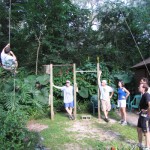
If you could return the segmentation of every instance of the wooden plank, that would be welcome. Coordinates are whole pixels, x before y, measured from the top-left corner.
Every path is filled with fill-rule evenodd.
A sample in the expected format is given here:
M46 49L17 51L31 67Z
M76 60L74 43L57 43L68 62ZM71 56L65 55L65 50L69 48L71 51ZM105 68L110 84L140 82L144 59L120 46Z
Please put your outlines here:
M98 119L102 118L101 117L100 108L100 94L99 85L97 90L98 100ZM99 63L97 63L97 86L98 84L98 78L100 69L99 68Z
M79 70L81 71L77 71L75 72L84 73L92 73L93 72L93 73L98 71L93 70L95 71L86 71Z
M50 64L50 102L51 106L50 104L51 112L51 120L54 120L54 116L53 103L53 66L54 65Z
M76 64L73 64L73 72L74 86L74 116L76 120L76 115L77 111L76 106L76 89L77 91L76 87L77 89L76 76Z
M59 65L54 65L52 66L59 67L64 67L69 66L73 66L73 64L62 64L64 65L60 64L61 65L57 64Z

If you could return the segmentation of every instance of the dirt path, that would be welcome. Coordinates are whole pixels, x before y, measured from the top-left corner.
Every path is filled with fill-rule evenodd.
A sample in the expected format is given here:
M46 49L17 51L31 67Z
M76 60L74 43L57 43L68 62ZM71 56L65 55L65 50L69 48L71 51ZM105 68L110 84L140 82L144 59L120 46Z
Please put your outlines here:
M76 142L77 143L73 143L62 145L64 150L85 150L82 146L87 144L83 142L86 141L83 139L95 139L100 142L111 141L109 142L116 140L116 141L120 139L121 136L119 132L117 132L110 130L106 130L102 128L100 128L96 125L102 124L107 126L108 122L107 124L103 119L99 120L97 118L93 117L91 119L87 120L78 119L74 121L70 121L65 124L68 124L67 128L65 130L73 134L70 134L71 138L73 138ZM35 122L37 121L30 121L27 126L29 130L33 130L37 132L42 132L40 131L44 130L49 127L48 126L41 124ZM136 126L138 117L138 115L134 113L128 112L127 113L127 122L131 125ZM136 142L131 140L127 141L125 140L121 142L123 142L128 145L136 144L134 143ZM111 118L109 124L115 124L117 121ZM92 146L90 145L88 145L88 149L85 149L88 150L93 150ZM104 150L110 149L110 147L109 147ZM62 147L60 147L60 150L62 150ZM119 112L116 113L120 114ZM59 150L59 146L58 149L56 150ZM68 128L69 127L71 128Z
M127 121L130 125L135 126L137 126L138 119L138 115L137 112L127 112ZM120 117L120 113L118 112L117 113Z

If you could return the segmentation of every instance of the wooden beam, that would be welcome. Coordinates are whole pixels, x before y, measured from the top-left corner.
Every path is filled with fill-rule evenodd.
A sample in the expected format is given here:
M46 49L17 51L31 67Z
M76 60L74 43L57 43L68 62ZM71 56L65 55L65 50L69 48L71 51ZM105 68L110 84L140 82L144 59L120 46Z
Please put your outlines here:
M59 67L64 67L69 66L73 66L73 64L65 64L61 65L57 64L59 65L54 65L52 66Z
M73 72L74 86L74 116L76 120L76 115L77 111L76 106L76 93L77 89L76 76L76 64L73 64Z
M54 120L54 116L53 103L53 66L54 65L50 64L50 104L51 116L51 120Z
M79 70L81 71L77 71L75 72L85 73L83 72L88 73L92 73L93 72L93 73L98 71L93 70L95 71L86 71Z
M98 119L101 119L100 106L100 94L99 85L97 90L98 102ZM100 69L99 68L99 63L97 63L97 86L98 84L98 78Z

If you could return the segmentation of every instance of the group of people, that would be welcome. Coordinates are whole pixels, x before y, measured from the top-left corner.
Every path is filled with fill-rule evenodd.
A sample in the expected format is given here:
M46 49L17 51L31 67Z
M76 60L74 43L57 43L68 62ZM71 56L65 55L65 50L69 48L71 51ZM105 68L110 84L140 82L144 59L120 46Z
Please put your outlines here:
M148 79L146 78L142 78L139 84L139 91L141 94L141 100L139 106L140 111L137 126L138 138L139 142L138 146L143 148L142 141L143 137L143 133L144 133L146 141L146 146L145 150L150 150L150 88L148 84ZM102 80L101 82L101 76L102 72L100 69L98 79L98 84L100 92L101 107L105 117L104 119L107 123L108 122L110 121L108 115L108 114L111 109L111 103L110 101L114 93L114 89L111 87L107 85L107 80ZM12 72L14 73L18 72L16 70L18 66L17 58L16 57L12 51L11 52L10 44L7 44L3 49L1 53L1 64L3 68ZM75 119L73 113L74 104L73 95L73 86L71 86L71 82L68 80L66 80L66 85L61 87L53 85L54 87L63 91L64 97L64 102L65 108L69 116L69 119L73 120ZM124 85L123 81L119 81L118 84L118 92L117 90L118 96L118 105L121 115L121 119L119 122L123 125L127 125L126 108L126 101L130 93L124 86Z
M15 74L17 73L17 70L16 72L18 65L17 59L15 55L11 50L10 45L11 44L7 44L3 49L1 53L1 66L6 70L10 71Z
M139 91L141 94L141 100L139 106L140 111L137 125L137 130L139 143L138 145L139 147L143 147L142 143L143 135L144 133L146 140L146 146L145 150L149 150L150 148L150 87L149 87L147 78L142 78L139 84ZM102 110L104 114L105 118L103 119L107 122L111 121L110 120L108 116L108 114L111 109L111 99L114 93L114 89L111 87L107 85L107 81L106 80L102 80L102 82L100 78L101 78L102 71L100 70L98 78L98 84L100 92L100 97ZM126 101L130 93L125 87L123 81L119 81L118 84L118 92L117 90L118 96L118 105L121 115L121 120L118 122L122 125L127 125L126 108ZM61 87L53 85L54 87L63 91L64 95L64 102L65 108L69 116L69 119L73 120L75 119L73 113L74 104L73 97L73 86L71 86L71 83L68 79L65 86Z
M107 122L109 122L108 113L111 109L111 104L110 100L112 97L114 93L114 89L111 87L107 85L107 81L106 80L102 80L102 82L100 79L102 71L100 70L98 78L98 83L100 91L100 95L102 110L104 113L105 118L103 119ZM124 85L123 81L119 81L118 84L118 88L119 86L117 93L118 91L118 106L120 109L121 114L121 118L120 123L123 125L127 125L126 116L126 100L130 94L130 93L124 86Z
M139 106L139 116L137 125L138 141L139 141L138 146L141 148L143 148L142 142L143 138L143 133L145 136L145 146L144 150L150 150L150 88L148 83L149 83L147 78L143 78L140 80L139 87L139 91L141 94L141 98ZM112 87L111 89L111 87L107 85L107 81L106 80L102 80L100 83L100 77L102 72L100 70L99 75L98 82L100 91L101 93L101 97L100 95L102 109L104 113L106 123L107 122L109 122L108 113L110 111L111 107L110 99L112 98L114 92ZM120 108L121 118L120 123L123 125L127 125L126 116L126 101L130 93L124 86L124 85L123 81L119 81L118 84L118 107Z

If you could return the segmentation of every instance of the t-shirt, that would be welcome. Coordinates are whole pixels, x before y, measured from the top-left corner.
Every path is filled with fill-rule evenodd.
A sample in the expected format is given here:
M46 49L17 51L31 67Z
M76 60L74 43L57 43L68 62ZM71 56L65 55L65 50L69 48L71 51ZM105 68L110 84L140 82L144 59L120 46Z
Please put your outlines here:
M126 96L126 93L123 88L118 88L118 100L125 100Z
M150 102L150 94L148 93L144 93L142 96L139 106L141 111L141 109L143 109L147 110L148 108L148 102Z
M68 86L70 87L64 86L62 87L61 88L62 92L63 90L64 96L64 103L69 103L73 101L73 86Z
M149 86L147 93L149 93L150 95L150 88Z
M15 58L14 57L7 54L3 51L2 50L1 56L2 64L6 67L10 67L14 64L15 60Z
M110 97L110 92L113 92L114 91L113 88L107 85L103 86L99 85L101 86L99 86L101 94L100 95L100 99L103 100L110 100L109 95Z

